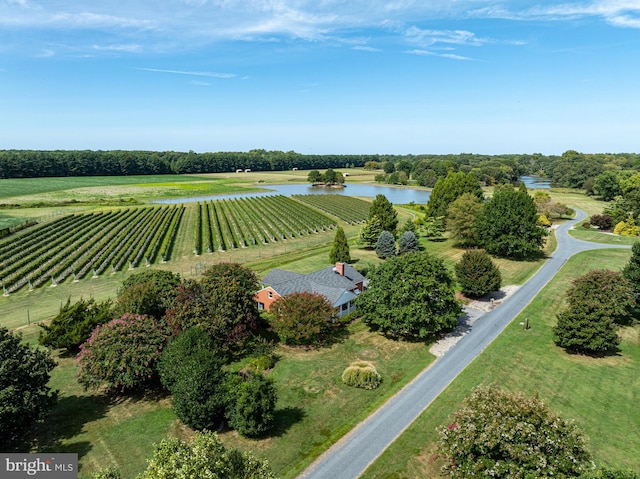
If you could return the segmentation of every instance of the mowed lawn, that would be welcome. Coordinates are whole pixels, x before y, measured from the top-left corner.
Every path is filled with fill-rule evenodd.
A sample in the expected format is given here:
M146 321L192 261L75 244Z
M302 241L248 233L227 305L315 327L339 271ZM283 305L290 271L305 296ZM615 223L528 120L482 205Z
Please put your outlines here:
M594 252L584 252L572 258L529 306L510 325L432 404L365 473L364 478L437 478L442 463L435 451L436 427L447 423L447 417L457 409L463 399L476 385L493 383L512 391L523 391L530 395L537 394L549 404L550 408L566 418L574 419L587 436L589 448L596 463L640 471L640 416L637 405L640 394L640 324L621 329L622 344L618 353L601 359L569 354L553 344L552 328L556 323L556 313L563 307L564 293L573 279L595 268L618 270L627 262L630 254L629 250L606 250ZM532 328L525 331L522 324L528 317Z
M395 393L434 359L425 344L391 340L371 331L358 321L345 328L332 345L316 349L280 347L276 351L280 359L270 374L277 384L279 398L276 412L277 426L270 436L259 440L242 439L235 431L223 431L221 435L226 445L253 451L259 456L266 458L281 478L293 478L317 456ZM170 435L186 438L193 433L183 426L172 411L169 397L155 393L137 396L111 397L83 390L76 381L76 364L74 358L58 357L58 365L52 373L51 386L60 391L59 400L48 420L35 428L32 437L36 450L79 453L80 479L87 479L101 467L120 466L124 478L132 478L144 469L153 451L153 444ZM355 360L367 360L375 365L384 380L379 389L370 391L347 387L341 383L341 372ZM27 339L34 344L35 336L32 332Z

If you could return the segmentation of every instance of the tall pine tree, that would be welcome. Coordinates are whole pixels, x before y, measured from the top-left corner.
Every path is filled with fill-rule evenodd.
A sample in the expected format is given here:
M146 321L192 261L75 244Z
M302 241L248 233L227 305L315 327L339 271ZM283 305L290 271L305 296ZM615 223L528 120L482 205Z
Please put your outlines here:
M390 232L395 237L398 222L397 213L393 206L385 196L381 194L378 194L372 204L369 211L369 221L376 215L382 224L382 230Z
M331 263L341 262L345 262L347 263L351 261L349 247L346 236L342 227L339 226L336 231L334 238L333 244L329 255L329 259Z

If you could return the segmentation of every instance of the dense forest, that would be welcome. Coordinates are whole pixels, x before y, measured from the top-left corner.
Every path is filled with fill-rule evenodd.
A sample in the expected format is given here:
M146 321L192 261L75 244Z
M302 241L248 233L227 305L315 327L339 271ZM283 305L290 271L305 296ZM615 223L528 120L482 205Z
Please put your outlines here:
M109 151L73 150L39 151L33 150L0 150L0 178L62 177L67 176L124 176L129 175L215 173L247 169L258 171L279 171L297 168L302 170L350 167L360 167L385 170L378 180L390 183L405 183L411 179L423 186L433 186L439 177L444 177L450 171L472 172L483 184L509 183L524 175L537 175L549 177L555 186L591 189L596 178L605 171L637 171L640 166L640 153L588 154L570 150L560 156L535 154L484 155L477 154L417 155L311 155L292 152L253 150L246 152L214 152L210 153L135 151L115 150Z

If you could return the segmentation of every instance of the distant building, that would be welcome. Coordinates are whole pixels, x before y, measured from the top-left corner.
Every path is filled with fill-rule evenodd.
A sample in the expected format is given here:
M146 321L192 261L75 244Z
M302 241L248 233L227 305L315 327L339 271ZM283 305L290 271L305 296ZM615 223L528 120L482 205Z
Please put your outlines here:
M332 266L307 274L301 274L279 269L273 269L262 280L262 288L254 294L254 299L258 304L258 308L269 311L271 304L280 297L296 292L308 292L324 295L338 312L338 317L355 310L354 299L365 287L365 277L348 264L339 262Z

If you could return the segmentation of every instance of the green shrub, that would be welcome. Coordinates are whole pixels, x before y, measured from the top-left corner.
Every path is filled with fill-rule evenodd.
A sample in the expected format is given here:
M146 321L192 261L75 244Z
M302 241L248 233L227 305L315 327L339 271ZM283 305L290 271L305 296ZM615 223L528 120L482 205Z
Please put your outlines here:
M276 359L275 355L271 354L265 354L252 359L247 363L246 369L249 370L259 372L266 371L273 368L276 363Z
M96 326L103 324L113 319L111 301L97 303L92 299L87 300L81 299L72 305L70 298L48 325L44 324L39 325L42 329L39 339L40 344L54 348L62 348L74 353L78 352L80 345L88 339Z
M469 250L463 254L462 258L455 266L456 278L461 287L463 293L467 296L473 298L481 297L492 291L498 291L501 286L501 274L499 269L493 262L491 258L486 252L479 250Z
M231 427L238 431L243 437L260 437L273 427L275 406L277 401L277 392L272 380L259 373L249 373L245 375L230 376L227 382L228 400L225 413Z
M97 472L93 475L93 479L122 479L122 476L118 468L109 467L109 468L102 469Z
M349 386L367 389L374 389L378 387L383 379L372 364L364 361L358 361L353 363L345 369L342 375L342 382Z

